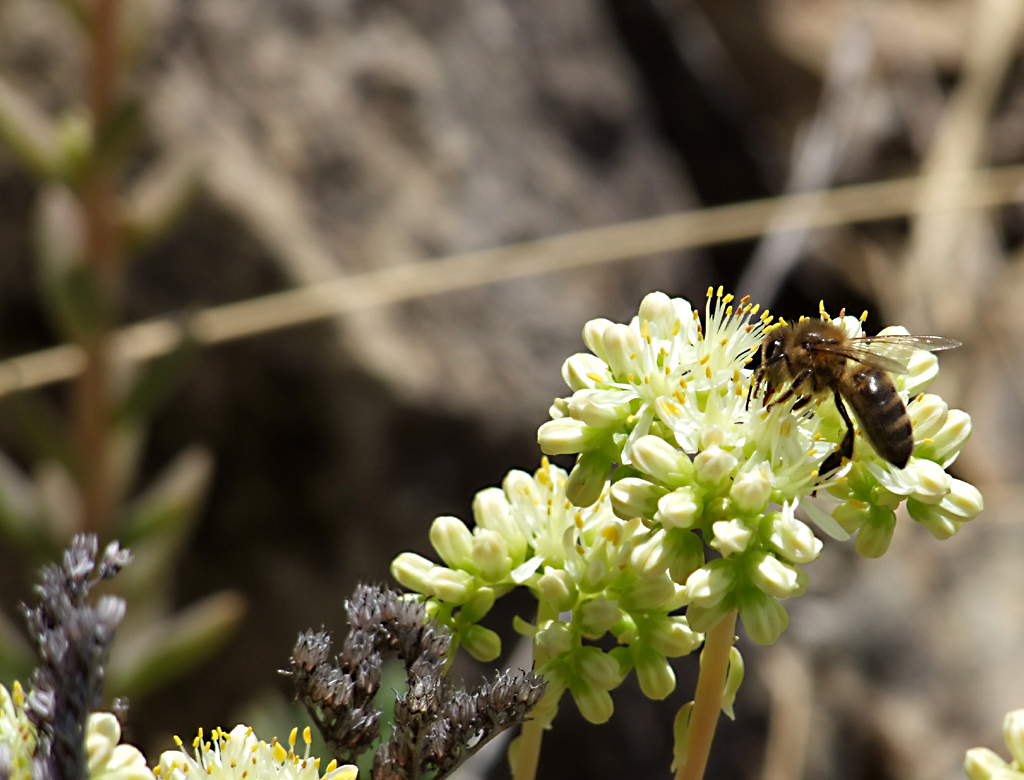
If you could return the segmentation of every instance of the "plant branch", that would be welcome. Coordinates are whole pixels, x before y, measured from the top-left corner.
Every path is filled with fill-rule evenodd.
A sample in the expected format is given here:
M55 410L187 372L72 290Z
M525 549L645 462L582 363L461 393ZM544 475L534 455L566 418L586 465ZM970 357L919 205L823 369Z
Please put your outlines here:
M731 649L735 641L735 628L737 613L734 609L708 633L701 656L701 665L688 734L686 760L676 773L675 780L702 780L721 709Z

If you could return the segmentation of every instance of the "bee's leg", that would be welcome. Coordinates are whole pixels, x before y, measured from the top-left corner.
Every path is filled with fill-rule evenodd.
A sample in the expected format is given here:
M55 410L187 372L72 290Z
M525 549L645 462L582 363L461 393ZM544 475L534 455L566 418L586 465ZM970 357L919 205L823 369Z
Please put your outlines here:
M771 406L787 401L795 394L797 389L807 378L811 376L812 370L808 369L798 374L792 381L785 392L772 402Z
M839 392L835 391L834 396L836 406L847 428L846 434L837 448L822 464L819 473L824 475L841 467L844 459L852 459L854 448L854 427Z
M752 396L756 398L755 390L759 390L762 380L762 372L760 367L755 374L751 377L751 381L748 390L745 408L748 412Z
M802 409L810 403L814 396L810 394L806 394L799 399L794 405L792 411L796 411Z

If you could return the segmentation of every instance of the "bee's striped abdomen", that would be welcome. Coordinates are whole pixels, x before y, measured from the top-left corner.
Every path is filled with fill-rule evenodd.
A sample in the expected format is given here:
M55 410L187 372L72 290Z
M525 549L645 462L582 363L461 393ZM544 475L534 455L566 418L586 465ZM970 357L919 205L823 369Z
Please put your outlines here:
M871 368L861 367L848 377L843 395L859 419L862 431L880 456L900 469L907 465L914 446L912 424L910 417L893 381L887 373Z

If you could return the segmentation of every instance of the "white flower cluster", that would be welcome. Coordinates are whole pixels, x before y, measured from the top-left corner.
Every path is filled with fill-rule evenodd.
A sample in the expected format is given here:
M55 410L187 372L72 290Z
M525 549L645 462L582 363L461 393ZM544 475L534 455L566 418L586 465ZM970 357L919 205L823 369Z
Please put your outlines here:
M91 780L155 780L141 751L133 745L120 744L121 728L116 716L108 712L95 712L89 716L85 738L89 776ZM13 685L13 693L0 684L0 745L6 746L10 752L10 780L30 780L32 767L32 758L37 742L35 730L25 715L25 692L17 681Z
M1004 723L1004 738L1012 758L1009 764L993 751L987 748L978 747L967 751L963 769L970 780L1024 780L1024 710L1017 710L1007 714Z
M401 584L428 597L429 606L475 657L490 660L501 652L497 634L477 624L499 596L522 584L539 600L538 624L518 626L535 637L535 654L551 690L570 690L586 718L599 723L612 714L609 691L635 666L643 691L654 699L668 695L676 682L666 658L691 652L722 617L737 608L750 637L761 644L774 642L789 622L781 600L803 593L808 577L799 567L818 558L822 543L796 513L799 507L826 533L845 540L855 531L860 553L880 556L889 545L899 504L906 500L909 515L943 539L982 511L980 492L945 473L971 432L969 416L922 392L938 373L934 355L917 351L904 374L892 377L912 416L916 446L907 468L897 469L879 457L864 437L857 436L854 459L833 475L818 472L847 431L832 401L795 408L798 398L765 407L762 392L751 401L751 362L772 320L746 299L736 302L720 290L709 294L704 320L683 300L648 294L630 325L595 319L582 332L590 352L569 357L561 372L573 395L556 400L537 437L546 455L578 455L570 475L546 461L534 476L513 470L499 488L482 491L473 502L474 530L453 516L435 519L429 537L444 566L409 552L395 559L391 572ZM608 654L582 642L611 631L622 645ZM841 316L832 321L853 338L863 336L859 319Z
M190 755L182 750L165 751L161 755L159 764L153 773L162 780L356 780L358 769L353 765L339 765L333 759L321 776L320 770L320 758L310 758L311 735L308 726L302 734L306 747L301 757L294 750L297 739L297 729L292 729L287 750L275 737L270 743L258 739L251 728L244 725L238 725L229 733L215 728L209 741L204 741L202 729L193 741L194 754ZM176 737L179 748L184 748L182 741Z

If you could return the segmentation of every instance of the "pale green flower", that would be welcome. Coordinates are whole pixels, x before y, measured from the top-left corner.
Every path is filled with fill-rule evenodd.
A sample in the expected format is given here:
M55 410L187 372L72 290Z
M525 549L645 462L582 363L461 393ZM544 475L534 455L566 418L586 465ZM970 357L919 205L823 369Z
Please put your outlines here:
M979 747L968 750L965 757L964 770L970 780L1024 780L1024 709L1009 712L1004 721L1004 738L1012 758L1009 764L993 751L986 748Z
M31 761L36 745L36 734L24 711L26 695L19 682L15 681L10 692L0 684L0 743L9 747L11 760L11 780L28 780L31 773Z
M258 739L249 727L239 724L229 734L217 728L211 734L211 739L206 742L201 729L193 742L192 756L182 750L165 751L153 773L163 780L356 780L358 769L353 765L339 765L333 759L321 775L319 758L310 757L311 734L308 727L302 732L306 747L302 757L294 752L297 730L293 728L287 749L275 738L269 743ZM185 747L180 739L175 738L179 748Z
M153 780L153 773L149 768L141 751L133 745L120 744L121 728L116 716L108 712L98 712L90 714L87 726L86 745L90 779L95 780Z

